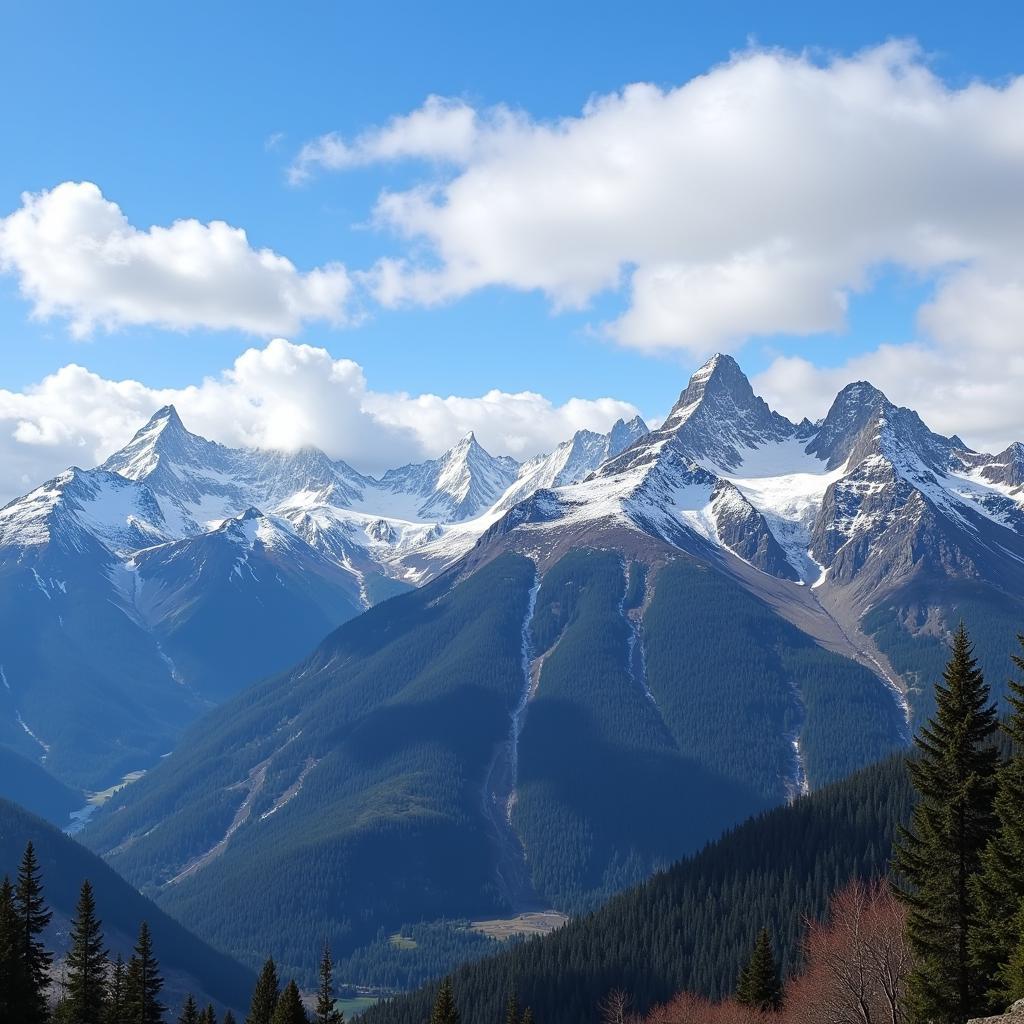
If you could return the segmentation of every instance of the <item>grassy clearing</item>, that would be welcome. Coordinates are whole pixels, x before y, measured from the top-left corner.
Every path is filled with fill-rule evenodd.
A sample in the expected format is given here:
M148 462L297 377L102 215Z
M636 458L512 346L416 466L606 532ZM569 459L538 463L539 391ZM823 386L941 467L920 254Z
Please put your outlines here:
M336 1004L337 1008L342 1011L345 1015L346 1020L350 1020L375 1004L380 1001L378 997L360 996L352 998L338 1000Z
M552 910L540 912L523 913L510 918L473 921L470 926L472 930L499 940L504 940L515 936L532 935L545 935L560 927L569 920L568 915Z

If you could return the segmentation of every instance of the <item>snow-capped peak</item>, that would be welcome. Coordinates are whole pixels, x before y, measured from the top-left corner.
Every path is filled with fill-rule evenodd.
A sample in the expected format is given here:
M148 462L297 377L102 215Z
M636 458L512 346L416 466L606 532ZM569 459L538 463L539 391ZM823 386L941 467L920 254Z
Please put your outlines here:
M417 510L420 518L446 521L459 521L471 518L492 505L515 478L520 465L512 458L491 456L479 443L471 430L454 446L438 458L387 472L380 482L382 488L396 494L407 494L423 499Z
M148 480L152 477L159 490L163 470L170 463L181 465L194 465L208 462L212 453L219 449L225 451L220 446L188 431L185 427L173 405L168 405L157 411L143 427L139 429L126 446L109 457L100 468L134 480Z
M795 436L797 429L788 419L772 411L765 401L755 394L747 378L731 355L717 354L693 374L686 388L660 428L635 442L618 457L611 460L601 470L602 475L611 475L644 464L651 465L667 445L674 453L715 472L727 472L737 469L743 462L743 453L770 443L780 442Z
M638 440L650 432L648 426L638 414L628 421L619 418L612 427L608 435L608 450L607 457L613 457L619 454Z
M609 459L616 456L649 432L648 427L641 417L636 416L627 423L620 418L606 435L584 429L577 431L570 440L563 442L552 452L524 463L515 482L500 499L498 508L507 510L539 489L549 489L578 483L594 472Z
M872 456L878 455L901 464L918 463L936 471L943 471L947 468L951 451L956 447L952 439L933 433L913 410L894 405L881 391L864 380L846 386L838 395L808 447L808 451L827 461L830 469L846 464L857 465Z

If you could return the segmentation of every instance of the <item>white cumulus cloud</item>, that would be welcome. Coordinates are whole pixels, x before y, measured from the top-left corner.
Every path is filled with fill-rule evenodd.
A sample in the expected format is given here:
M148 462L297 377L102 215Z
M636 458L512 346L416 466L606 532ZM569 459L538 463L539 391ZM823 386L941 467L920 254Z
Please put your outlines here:
M482 115L464 101L431 95L420 108L406 115L395 116L384 126L368 130L349 142L337 133L327 133L305 144L289 168L289 179L294 185L307 180L315 169L336 170L412 158L457 164L465 164L476 150L484 132L493 130L495 123L507 128L515 122L513 116L502 107Z
M976 450L999 452L1015 441L1024 441L1024 405L1021 401L1021 383L1024 379L1024 348L978 347L970 349L916 343L899 345L885 344L831 367L820 367L801 357L780 357L752 380L755 389L774 407L792 418L824 416L838 391L851 381L866 380L881 389L894 403L914 409L932 429L948 436L956 434Z
M337 325L347 322L353 282L342 264L329 264L302 274L284 255L251 246L244 230L216 220L206 224L190 218L144 229L133 226L118 205L106 198L94 183L65 182L50 190L23 194L21 207L0 220L0 270L17 276L22 294L32 303L36 318L66 317L75 336L85 337L97 328L112 329L133 325L156 325L176 329L238 329L261 336L297 331L306 321L322 321Z
M598 293L621 288L627 308L603 329L619 343L644 350L680 349L697 357L758 335L810 335L843 327L849 295L870 287L874 267L896 265L938 278L938 293L923 326L940 333L959 320L969 336L974 319L987 331L1007 332L1018 307L1024 274L1016 254L1024 225L1024 78L951 86L942 80L912 43L892 42L846 57L752 49L673 89L638 83L591 100L578 116L545 121L431 97L422 108L348 141L336 135L316 141L300 155L294 168L339 168L401 158L445 159L408 188L380 193L375 223L409 243L406 256L383 261L363 278L383 305L444 303L491 285L544 292L556 308L585 307Z
M161 406L174 403L189 430L226 444L291 449L312 444L368 473L439 455L471 429L492 454L509 454L521 459L548 450L580 428L607 431L616 419L637 414L632 404L608 398L573 398L559 405L537 393L490 391L479 397L412 395L371 390L358 363L333 357L326 349L274 339L263 347L248 349L221 373L184 388L152 388L131 380L108 380L78 365L67 365L24 391L0 390L0 503L28 490L70 465L93 466L122 445Z

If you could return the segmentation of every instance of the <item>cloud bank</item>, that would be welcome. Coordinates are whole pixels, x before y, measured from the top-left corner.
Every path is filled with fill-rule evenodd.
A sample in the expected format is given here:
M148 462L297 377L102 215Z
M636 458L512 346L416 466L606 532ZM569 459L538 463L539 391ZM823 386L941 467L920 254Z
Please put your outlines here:
M892 264L943 277L923 329L942 332L958 318L972 335L978 318L999 317L1002 331L1021 300L1024 272L1019 243L1024 221L1024 79L952 88L933 73L914 44L893 42L843 59L754 49L674 89L639 83L591 100L580 115L546 123L500 108L479 111L461 101L431 97L420 109L347 141L333 134L307 144L293 166L293 175L399 159L446 160L450 171L426 175L412 188L381 193L374 212L377 225L407 240L415 256L380 262L366 280L382 304L438 304L492 285L544 292L556 308L583 306L604 290L624 288L628 308L604 328L618 343L644 350L680 349L697 357L757 335L809 335L843 328L849 295L869 287L873 269ZM992 311L992 294L1001 295L1005 309Z
M342 325L348 321L352 282L346 269L336 262L301 274L288 259L268 249L253 249L244 230L216 220L205 224L191 218L143 230L131 225L118 205L105 198L97 186L89 182L64 182L51 190L23 194L21 207L0 221L0 270L17 275L23 296L31 302L35 318L66 317L74 336L86 337L99 327L107 330L136 325L157 325L174 329L237 329L261 336L294 332L310 320Z
M67 365L23 392L0 391L0 504L32 488L72 464L89 468L123 445L156 409L174 403L188 429L225 444L292 449L312 444L368 473L439 454L471 429L492 454L508 454L521 459L547 450L582 428L606 431L616 419L637 414L633 405L610 398L572 399L559 405L533 392L509 393L493 390L477 398L378 392L370 390L360 365L348 359L335 359L325 349L274 339L262 348L250 348L219 375L181 389L151 388L132 380L110 381L78 365Z

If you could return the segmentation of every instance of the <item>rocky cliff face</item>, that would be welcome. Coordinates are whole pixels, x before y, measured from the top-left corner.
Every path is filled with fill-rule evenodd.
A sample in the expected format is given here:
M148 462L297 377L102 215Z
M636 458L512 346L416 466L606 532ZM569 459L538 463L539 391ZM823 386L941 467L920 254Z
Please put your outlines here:
M1022 1024L1024 1021L1024 999L1016 1001L1012 1006L1008 1008L1005 1014L984 1018L978 1018L968 1022L968 1024Z

